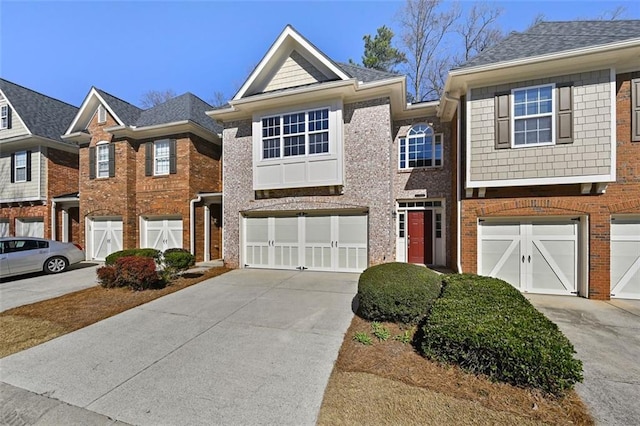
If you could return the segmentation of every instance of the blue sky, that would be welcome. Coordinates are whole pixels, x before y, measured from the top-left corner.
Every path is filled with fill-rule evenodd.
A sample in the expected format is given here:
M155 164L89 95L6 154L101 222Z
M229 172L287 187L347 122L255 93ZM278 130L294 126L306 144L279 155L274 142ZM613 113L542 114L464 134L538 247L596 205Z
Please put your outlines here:
M363 34L374 34L378 26L387 25L398 33L397 15L404 1L194 1L172 2L148 1L14 1L0 0L0 75L6 79L75 105L79 106L92 85L134 104L138 104L141 97L148 90L172 89L178 94L189 91L209 101L217 90L230 98L266 52L286 24L290 24L335 61L360 60L363 49ZM496 2L504 11L499 24L505 31L523 31L538 13L544 13L546 20L567 20L579 18L595 18L619 5L626 7L625 19L640 19L640 5L631 1L512 1ZM468 8L471 2L465 1L461 5Z

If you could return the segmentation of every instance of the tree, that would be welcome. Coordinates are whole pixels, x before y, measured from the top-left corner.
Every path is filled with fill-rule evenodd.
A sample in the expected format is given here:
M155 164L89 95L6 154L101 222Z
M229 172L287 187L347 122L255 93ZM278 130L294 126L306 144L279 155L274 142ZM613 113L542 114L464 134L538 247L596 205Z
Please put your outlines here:
M163 103L175 97L176 93L171 89L168 89L163 91L151 90L148 91L143 94L140 100L140 105L145 109L153 107Z
M384 26L377 28L377 34L373 37L367 34L363 37L364 43L364 53L362 60L364 67L388 72L393 72L395 67L400 64L406 62L406 57L400 50L392 46L392 40L394 33L388 27Z
M497 21L502 13L502 9L490 6L485 3L475 3L468 12L465 20L456 26L456 32L462 37L463 45L463 53L462 58L457 62L461 63L467 61L486 49L496 44L503 38L503 34L501 30L497 25Z
M407 0L405 6L401 11L399 20L402 28L402 42L407 58L407 74L414 99L419 102L440 95L430 82L435 76L441 74L442 60L436 61L442 41L459 15L457 8L440 12L441 0Z
M216 107L220 107L227 104L228 99L225 94L221 91L214 91L213 96L209 102L212 106Z

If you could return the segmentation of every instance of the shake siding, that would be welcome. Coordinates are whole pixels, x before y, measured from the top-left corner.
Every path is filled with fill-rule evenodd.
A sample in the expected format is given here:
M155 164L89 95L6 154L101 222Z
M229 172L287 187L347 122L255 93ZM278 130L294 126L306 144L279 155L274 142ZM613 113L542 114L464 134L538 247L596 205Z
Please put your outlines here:
M603 70L480 88L472 89L469 103L471 152L470 181L486 181L512 179L566 177L594 175L609 175L611 171L611 83L610 69ZM559 84L573 82L573 143L551 146L505 149L495 149L495 117L494 94L517 88L552 83Z
M301 55L295 49L285 61L268 84L264 91L269 91L315 83L321 81L325 81L328 79Z
M22 122L19 118L17 113L12 108L11 113L11 129L0 129L0 142L5 139L21 136L29 134L28 129L24 126ZM0 106L8 105L8 101L3 98L0 101Z

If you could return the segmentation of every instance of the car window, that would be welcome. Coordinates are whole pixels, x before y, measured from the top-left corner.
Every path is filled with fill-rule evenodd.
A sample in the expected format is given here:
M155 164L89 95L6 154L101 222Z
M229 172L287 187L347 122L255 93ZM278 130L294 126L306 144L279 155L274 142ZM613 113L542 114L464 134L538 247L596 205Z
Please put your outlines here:
M5 253L10 253L29 250L38 249L38 241L32 240L11 240L9 241L5 241Z
M48 248L49 246L49 242L47 241L37 241L38 244L37 245L38 248Z

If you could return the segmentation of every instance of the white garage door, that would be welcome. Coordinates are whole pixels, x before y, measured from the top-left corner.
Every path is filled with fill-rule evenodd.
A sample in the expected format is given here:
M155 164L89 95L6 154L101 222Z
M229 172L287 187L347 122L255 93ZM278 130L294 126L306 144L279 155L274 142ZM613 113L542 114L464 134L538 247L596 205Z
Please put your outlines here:
M634 299L640 299L640 218L620 217L612 218L610 234L611 236L610 248L611 258L610 268L611 276L611 297Z
M9 236L9 220L7 219L0 219L0 237L4 237Z
M246 267L259 267L283 269L299 269L360 272L367 268L367 215L337 215L335 216L311 216L244 218L244 263Z
M181 217L158 217L154 218L142 218L141 235L142 247L147 248L154 248L161 251L164 251L170 248L183 248L183 225Z
M16 236L37 237L44 238L44 222L43 218L20 218L16 220Z
M558 222L530 223L517 222L505 223L480 222L478 233L478 274L497 277L510 283L523 292L529 292L551 294L577 294L578 221L567 220Z
M118 217L98 217L89 219L89 230L90 240L88 245L90 248L90 258L94 260L104 261L107 256L112 253L123 249L123 226L122 219Z

